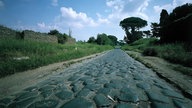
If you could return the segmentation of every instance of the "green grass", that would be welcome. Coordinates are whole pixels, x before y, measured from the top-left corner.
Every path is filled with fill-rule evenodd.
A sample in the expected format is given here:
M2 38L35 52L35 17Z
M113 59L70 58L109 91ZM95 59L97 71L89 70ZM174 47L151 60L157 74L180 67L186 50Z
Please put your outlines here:
M90 55L96 53L102 52L106 50L112 49L112 47L110 46L102 46L84 43L70 44L63 44L65 45L60 44L48 43L43 42L27 41L22 40L6 39L1 39L0 42L0 77L2 77L19 72L35 68L53 63L58 62L74 59ZM21 57L28 57L29 59L16 60L16 58L20 58Z
M192 52L187 51L186 45L184 43L180 43L164 44L157 44L157 39L151 38L147 39L141 39L129 45L126 45L122 47L125 50L130 50L139 52L144 54L146 55L148 55L144 53L147 51L150 52L150 49L153 52L158 53L153 55L156 56L157 56L169 61L169 62L182 65L188 67L192 67ZM187 72L189 72L189 69L185 68L180 69L178 68L174 68L174 69L182 72L188 75L190 75L192 74Z
M148 39L149 38L145 38L141 39L132 43L133 44L125 45L121 48L124 50L130 50L138 52L142 52L146 47L153 45L158 41L156 38L152 38Z
M189 52L185 50L184 44L178 43L174 44L167 44L153 47L156 48L157 52L158 52L158 56L167 60L173 63L180 64L184 66L192 67L192 52Z

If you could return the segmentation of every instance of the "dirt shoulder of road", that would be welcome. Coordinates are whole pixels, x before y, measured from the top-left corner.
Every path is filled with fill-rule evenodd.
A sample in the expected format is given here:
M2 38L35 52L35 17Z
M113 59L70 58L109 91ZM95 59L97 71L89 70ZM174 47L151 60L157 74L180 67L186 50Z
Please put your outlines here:
M41 67L40 67L36 69L26 71L14 74L0 79L0 99L23 90L23 89L35 84L49 77L49 75L51 75L55 73L60 72L72 64L80 62L84 60L90 59L103 54L106 53L107 53L107 51L105 52L99 53L84 57L77 59L75 59L63 62L56 63Z
M142 57L141 53L130 51L126 51L128 54L137 60L141 62L148 67L153 69L157 74L159 76L175 86L182 91L184 95L190 98L192 98L192 77L190 76L185 75L178 71L173 70L173 67L177 65L168 62L162 59L157 57L143 56Z

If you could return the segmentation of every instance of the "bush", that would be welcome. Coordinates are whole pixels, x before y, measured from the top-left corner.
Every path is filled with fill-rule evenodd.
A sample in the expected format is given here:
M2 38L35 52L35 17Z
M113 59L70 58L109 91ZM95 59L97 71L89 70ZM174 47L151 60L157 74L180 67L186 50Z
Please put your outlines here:
M143 52L142 54L145 56L157 56L158 53L157 52L155 48L146 48Z

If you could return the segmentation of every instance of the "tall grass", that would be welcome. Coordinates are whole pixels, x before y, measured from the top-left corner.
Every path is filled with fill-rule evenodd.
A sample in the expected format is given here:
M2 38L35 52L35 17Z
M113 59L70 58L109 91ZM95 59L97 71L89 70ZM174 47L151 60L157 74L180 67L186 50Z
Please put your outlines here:
M0 42L0 77L7 76L7 75L26 70L35 68L49 64L68 60L78 58L96 53L98 53L107 50L112 49L112 47L110 46L102 46L84 43L70 44L63 44L65 45L51 43L39 42L19 40L9 39L1 39ZM16 58L20 58L23 57L28 59L23 59L19 60Z
M166 44L158 46L154 46L154 47L157 51L158 52L158 56L163 58L173 63L175 63L190 67L192 67L192 52L186 51L185 45L181 43L175 43L173 44Z
M180 64L184 66L192 67L192 52L187 51L186 48L187 50L185 43L178 43L162 44L157 44L158 39L150 38L148 39L141 39L129 45L127 45L123 46L123 49L128 50L126 49L136 51L143 53L145 55L149 54L149 56L151 52L154 52L156 54L152 54L152 55L160 57L165 59L173 63Z

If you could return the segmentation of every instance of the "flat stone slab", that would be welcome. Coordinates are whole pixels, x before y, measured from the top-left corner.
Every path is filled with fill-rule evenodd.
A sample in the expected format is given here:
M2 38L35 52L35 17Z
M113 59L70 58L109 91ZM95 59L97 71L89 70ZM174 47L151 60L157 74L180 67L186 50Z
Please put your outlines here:
M68 102L61 107L62 108L95 108L94 104L86 99L81 97L77 97L79 98L76 98Z
M94 99L95 102L98 107L109 107L111 105L111 101L105 96L103 94L99 94L95 96Z
M91 91L88 89L83 89L75 96L80 97L85 97L89 95Z
M138 83L137 86L138 87L142 89L147 90L151 88L150 84L145 83L141 82L143 83Z
M184 98L183 95L182 95L179 93L174 91L168 90L163 90L162 93L167 96L178 98L184 99L182 98Z
M130 94L121 94L118 96L117 96L120 101L129 102L134 102L135 103L139 101L139 98L137 94L133 94L129 93Z
M97 92L97 94L105 94L106 95L110 93L111 89L107 88L100 88Z
M93 84L91 85L86 85L85 88L92 90L90 91L95 91L101 88L101 85L97 84Z
M69 91L62 91L60 92L55 94L57 97L63 100L71 99L73 95L73 93Z
M170 103L170 101L168 97L163 95L164 94L162 94L155 92L147 91L147 94L149 98L152 102L157 101L157 102Z

